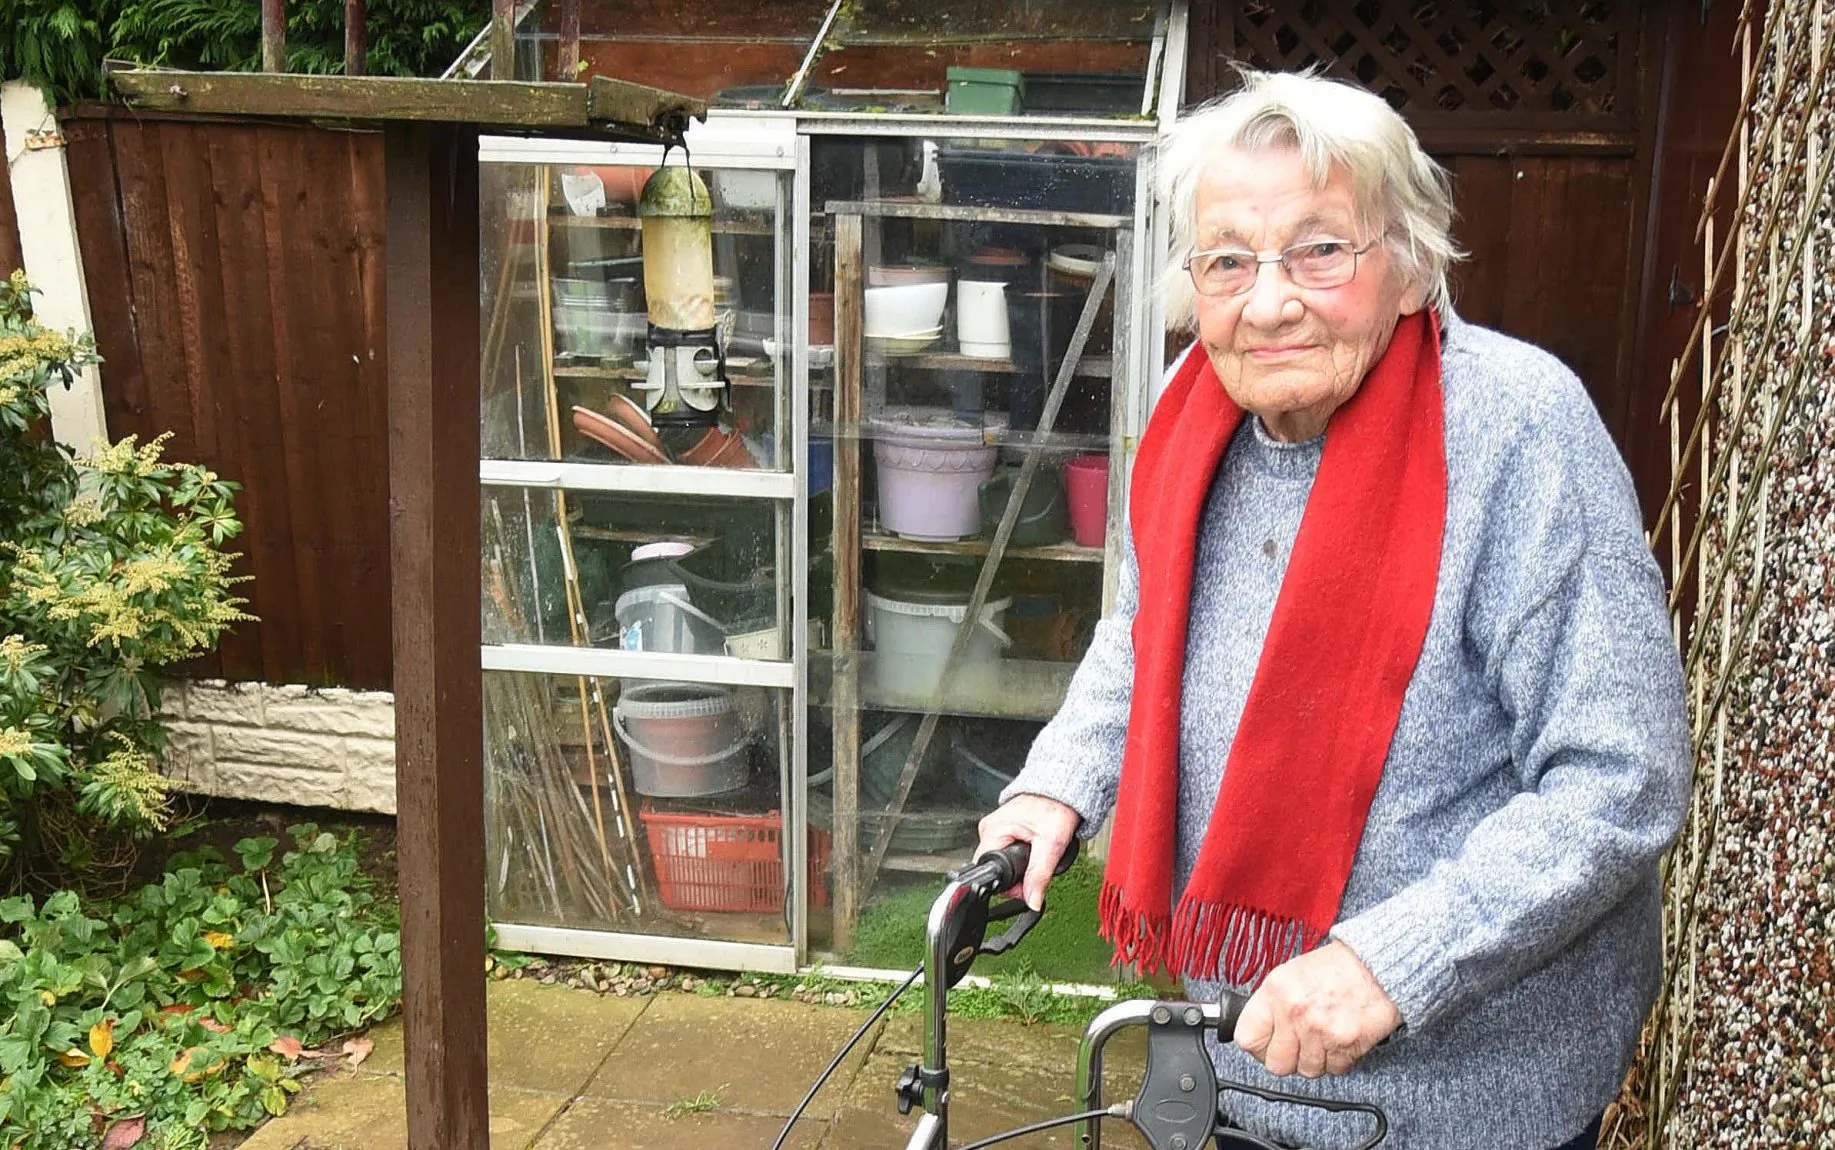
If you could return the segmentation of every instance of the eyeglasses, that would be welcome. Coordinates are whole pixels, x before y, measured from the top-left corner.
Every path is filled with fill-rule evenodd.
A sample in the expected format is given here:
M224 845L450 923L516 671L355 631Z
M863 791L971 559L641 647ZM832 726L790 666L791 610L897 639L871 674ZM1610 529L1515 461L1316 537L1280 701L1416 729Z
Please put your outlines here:
M1342 286L1352 281L1356 273L1358 257L1375 246L1375 240L1357 249L1350 241L1335 239L1316 239L1289 247L1281 251L1259 253L1243 249L1223 248L1200 251L1188 256L1182 266L1188 271L1199 294L1213 297L1238 295L1249 291L1257 280L1261 265L1279 262L1290 282L1301 289L1320 290Z

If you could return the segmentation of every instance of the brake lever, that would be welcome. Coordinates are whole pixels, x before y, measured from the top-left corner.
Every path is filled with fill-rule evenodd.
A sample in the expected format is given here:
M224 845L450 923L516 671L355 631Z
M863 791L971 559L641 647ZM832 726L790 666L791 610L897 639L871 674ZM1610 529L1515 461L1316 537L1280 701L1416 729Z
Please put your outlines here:
M994 938L984 941L978 948L978 954L993 956L1001 954L1015 946L1042 918L1043 911L1033 911L1023 900L1009 899L989 907L987 918L988 922L1001 921L1011 918L1015 919L1012 926Z

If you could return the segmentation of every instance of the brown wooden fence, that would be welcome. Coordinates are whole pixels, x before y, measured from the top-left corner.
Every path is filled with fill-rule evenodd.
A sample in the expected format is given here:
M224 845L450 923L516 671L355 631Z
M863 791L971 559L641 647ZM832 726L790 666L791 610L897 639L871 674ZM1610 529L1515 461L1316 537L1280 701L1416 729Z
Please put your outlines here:
M385 211L382 146L377 135L268 124L190 121L79 107L65 117L69 165L111 436L171 434L168 455L200 462L244 485L237 504L248 530L239 541L250 609L261 621L239 626L197 671L230 678L387 688L390 664L388 498L383 248Z
M20 239L10 181L10 165L0 162L0 277L6 276L22 266Z

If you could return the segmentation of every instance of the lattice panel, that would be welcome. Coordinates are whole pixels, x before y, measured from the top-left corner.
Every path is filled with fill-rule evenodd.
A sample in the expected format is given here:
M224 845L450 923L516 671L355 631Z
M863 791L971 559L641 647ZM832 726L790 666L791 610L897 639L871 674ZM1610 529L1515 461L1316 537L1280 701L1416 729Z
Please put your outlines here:
M1620 121L1631 113L1631 75L1638 43L1638 6L1631 0L1543 0L1511 5L1423 0L1253 0L1229 6L1235 57L1262 69L1294 70L1324 64L1331 74L1358 81L1413 117L1428 112L1459 119L1473 113Z

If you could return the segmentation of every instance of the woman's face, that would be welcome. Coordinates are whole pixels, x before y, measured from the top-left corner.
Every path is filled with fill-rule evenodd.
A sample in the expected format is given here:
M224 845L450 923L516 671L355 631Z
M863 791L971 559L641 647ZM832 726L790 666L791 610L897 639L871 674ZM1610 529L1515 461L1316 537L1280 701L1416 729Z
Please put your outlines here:
M1359 230L1351 176L1338 166L1323 187L1314 187L1295 149L1277 148L1255 152L1225 151L1210 161L1199 179L1195 202L1198 250L1233 247L1265 254L1318 239L1349 240L1356 249L1372 244L1358 259L1352 281L1331 289L1307 290L1295 287L1279 264L1261 265L1253 286L1241 295L1197 297L1199 336L1225 389L1236 404L1260 416L1275 438L1297 442L1321 435L1331 414L1350 398L1386 348L1400 316L1421 310L1426 293L1405 281L1379 237Z

